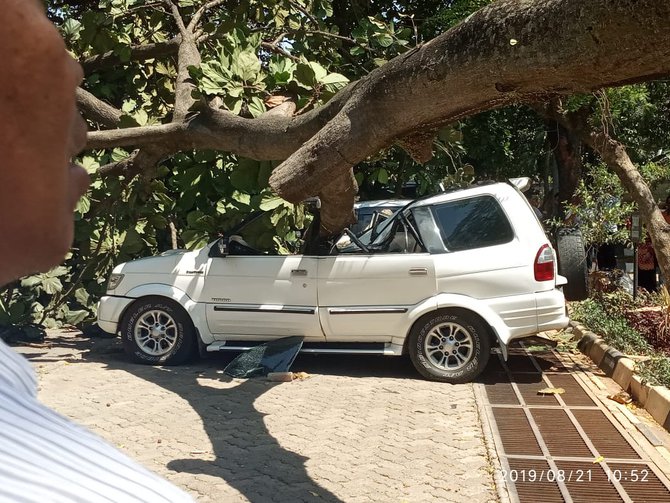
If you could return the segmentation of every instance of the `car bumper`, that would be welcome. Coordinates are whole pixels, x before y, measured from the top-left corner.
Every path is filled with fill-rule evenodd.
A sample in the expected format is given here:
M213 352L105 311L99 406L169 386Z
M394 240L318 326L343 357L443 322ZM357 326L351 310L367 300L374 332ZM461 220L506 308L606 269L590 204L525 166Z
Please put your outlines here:
M111 296L103 296L98 303L98 313L97 322L101 329L109 333L115 334L118 332L120 319L127 306L131 304L135 299L123 297Z
M538 332L561 329L566 327L569 323L564 295L561 290L556 289L549 291L536 294L538 326Z

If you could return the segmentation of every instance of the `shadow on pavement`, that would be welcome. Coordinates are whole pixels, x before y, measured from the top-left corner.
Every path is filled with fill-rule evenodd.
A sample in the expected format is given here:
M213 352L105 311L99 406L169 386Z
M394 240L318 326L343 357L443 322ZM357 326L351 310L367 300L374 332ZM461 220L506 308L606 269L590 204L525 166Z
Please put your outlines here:
M190 406L201 418L203 427L212 445L213 459L176 459L168 463L168 468L177 472L208 475L219 478L242 494L252 503L279 502L313 502L340 503L340 499L311 479L305 468L306 458L282 447L270 433L264 422L264 414L255 409L254 401L278 383L272 383L262 378L242 380L236 386L220 388L206 385L208 379L231 383L232 379L221 372L234 355L217 356L178 367L155 367L132 364L125 359L120 339L86 338L69 334L51 336L45 343L51 356L46 357L41 344L29 345L23 353L36 363L65 360L72 364L83 361L103 363L109 369L125 371L172 392L188 402ZM139 400L136 405L143 407Z
M238 353L214 354L203 360L179 367L153 367L129 363L126 359L119 339L97 338L86 338L74 333L60 335L51 335L44 345L50 353L47 357L40 344L30 345L24 354L37 362L64 360L73 364L84 361L102 363L109 369L122 370L161 387L183 398L201 418L203 427L211 442L214 459L176 459L168 462L168 469L178 472L209 475L221 479L241 493L252 503L277 502L313 502L338 503L340 499L310 478L305 467L306 458L281 446L268 430L264 421L264 415L255 408L254 403L264 392L281 383L272 383L262 378L233 381L221 371ZM361 355L309 355L301 354L294 363L291 370L316 374L355 377L380 377L420 379L408 358ZM238 385L230 387L207 386L208 379Z

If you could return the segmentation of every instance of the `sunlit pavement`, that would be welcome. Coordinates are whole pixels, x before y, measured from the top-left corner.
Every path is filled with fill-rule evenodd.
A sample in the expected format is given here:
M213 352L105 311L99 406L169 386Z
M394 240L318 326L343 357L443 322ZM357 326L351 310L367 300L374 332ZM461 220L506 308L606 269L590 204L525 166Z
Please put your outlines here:
M299 356L291 370L308 372L309 378L286 383L272 383L262 378L245 380L228 378L222 371L231 356L217 355L184 367L147 367L126 362L118 339L84 338L79 332L50 332L45 344L18 347L34 364L39 374L41 399L54 409L88 427L154 471L190 492L200 501L233 502L441 502L450 501L485 502L498 500L473 385L448 385L421 380L406 358L359 356Z

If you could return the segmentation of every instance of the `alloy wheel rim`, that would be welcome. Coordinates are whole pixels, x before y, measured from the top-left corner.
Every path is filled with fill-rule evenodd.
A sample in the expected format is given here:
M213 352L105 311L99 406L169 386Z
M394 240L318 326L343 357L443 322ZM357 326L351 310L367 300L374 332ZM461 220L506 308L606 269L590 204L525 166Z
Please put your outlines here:
M136 322L134 328L134 335L135 341L142 351L151 356L162 356L170 352L174 347L177 341L178 330L175 320L163 310L151 310L143 314Z
M435 367L441 370L453 371L458 370L465 366L471 360L474 350L474 339L471 333L464 327L461 324L450 322L439 324L432 328L425 338L424 343L424 351L430 363Z

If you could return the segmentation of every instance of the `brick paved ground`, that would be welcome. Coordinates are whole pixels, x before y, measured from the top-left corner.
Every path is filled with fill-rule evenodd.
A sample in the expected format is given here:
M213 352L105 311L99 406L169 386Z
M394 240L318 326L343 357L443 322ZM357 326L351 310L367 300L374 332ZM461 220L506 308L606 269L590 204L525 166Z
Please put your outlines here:
M128 454L185 489L204 502L408 502L489 502L497 499L471 384L454 386L428 382L417 377L406 359L380 357L300 356L292 369L310 372L310 379L288 383L271 383L261 379L241 380L229 378L221 372L230 357L219 355L188 366L155 368L126 363L117 339L85 339L74 333L51 333L45 345L17 348L32 360L39 373L42 401L93 430Z

